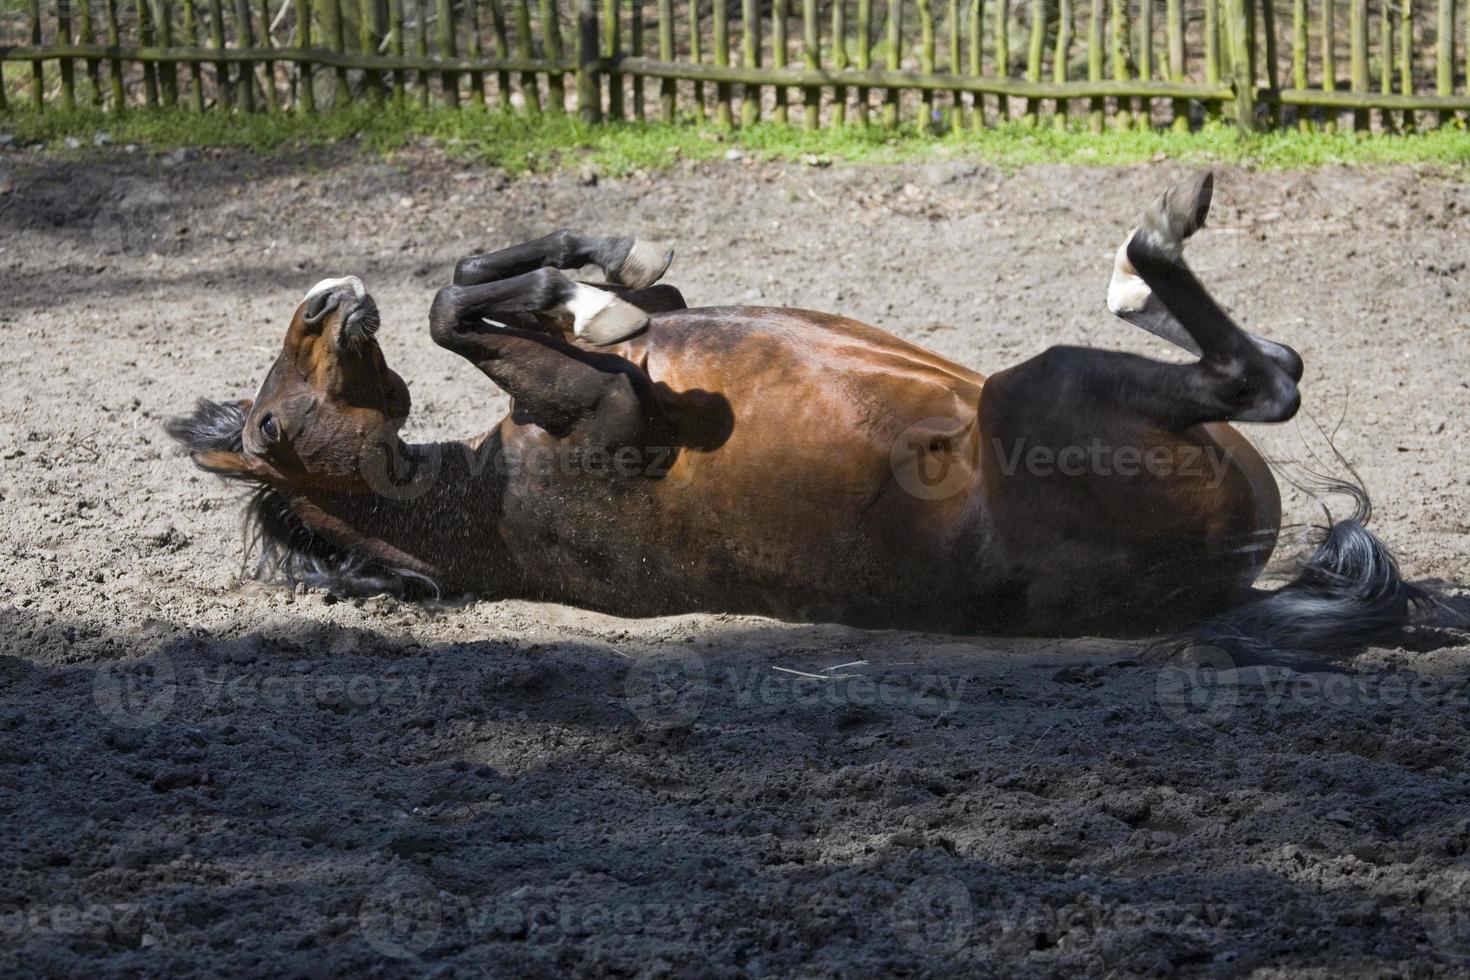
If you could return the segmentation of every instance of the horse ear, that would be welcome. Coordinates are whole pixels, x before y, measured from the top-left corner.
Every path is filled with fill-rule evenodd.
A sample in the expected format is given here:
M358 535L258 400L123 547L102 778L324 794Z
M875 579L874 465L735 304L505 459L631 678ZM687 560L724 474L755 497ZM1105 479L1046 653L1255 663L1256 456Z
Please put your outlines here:
M263 462L243 453L242 430L253 402L249 400L220 403L201 398L192 414L171 419L164 425L168 434L188 450L193 461L200 468L227 478L255 480L266 482L281 482L280 474Z
M244 479L279 485L285 482L281 474L267 464L255 458L242 453L229 450L206 450L191 452L191 458L195 465L208 472L230 479Z

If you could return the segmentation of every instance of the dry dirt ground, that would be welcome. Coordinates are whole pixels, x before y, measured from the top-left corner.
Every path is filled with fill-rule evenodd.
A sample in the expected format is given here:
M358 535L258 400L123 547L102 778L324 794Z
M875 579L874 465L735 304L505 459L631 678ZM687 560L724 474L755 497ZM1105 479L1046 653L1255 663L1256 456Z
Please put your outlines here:
M264 586L243 576L238 492L192 470L159 427L198 396L249 397L305 288L326 274L359 273L381 303L385 353L414 386L413 437L459 436L487 427L505 404L476 371L428 341L426 305L458 256L565 226L667 239L679 248L672 278L696 304L741 301L844 311L992 371L1063 341L1167 353L1102 307L1112 247L1179 166L1002 172L954 160L879 170L721 163L588 185L572 175L509 180L427 151L385 162L338 149L278 157L180 152L162 160L116 148L82 160L0 152L0 452L4 563L0 657L0 972L10 975L565 976L1464 976L1470 969L1470 648L1454 625L1419 628L1404 647L1355 652L1338 675L1243 670L1199 677L1145 659L1143 645L1110 640L992 641L703 615L633 622L530 602L465 601L436 608ZM1413 578L1470 582L1470 332L1470 188L1434 172L1328 170L1294 173L1219 172L1212 227L1191 246L1196 270L1245 324L1297 346L1308 363L1302 421L1250 433L1282 461L1332 471L1325 432L1375 496L1377 528ZM1291 492L1290 520L1318 521L1317 504Z

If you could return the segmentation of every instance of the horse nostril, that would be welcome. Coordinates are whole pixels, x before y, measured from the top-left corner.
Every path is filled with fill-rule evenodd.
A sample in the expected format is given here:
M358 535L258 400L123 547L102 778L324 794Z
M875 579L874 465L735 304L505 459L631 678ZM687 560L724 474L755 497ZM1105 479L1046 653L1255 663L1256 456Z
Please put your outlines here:
M337 306L339 301L336 292L330 290L311 298L304 313L303 318L305 322L311 325L315 325L329 312Z

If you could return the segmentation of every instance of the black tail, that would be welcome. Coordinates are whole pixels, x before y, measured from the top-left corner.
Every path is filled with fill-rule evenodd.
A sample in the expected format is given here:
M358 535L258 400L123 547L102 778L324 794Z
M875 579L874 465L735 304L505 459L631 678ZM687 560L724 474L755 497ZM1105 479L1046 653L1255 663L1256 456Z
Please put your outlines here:
M1409 624L1416 613L1436 604L1427 590L1404 581L1392 553L1365 527L1372 509L1362 488L1333 480L1333 490L1353 496L1357 506L1353 517L1330 524L1326 539L1315 550L1296 579L1275 592L1261 592L1241 606L1193 631L1195 641L1226 650L1242 662L1289 664L1308 654L1340 654L1375 641L1391 640Z

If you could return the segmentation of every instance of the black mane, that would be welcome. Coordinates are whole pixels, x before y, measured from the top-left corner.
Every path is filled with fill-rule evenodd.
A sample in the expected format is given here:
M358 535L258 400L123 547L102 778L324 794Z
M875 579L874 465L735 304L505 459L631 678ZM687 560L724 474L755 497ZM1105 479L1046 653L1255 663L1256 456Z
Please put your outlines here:
M195 464L226 479L244 482L253 488L247 499L243 522L247 561L252 550L258 554L252 574L258 580L322 588L341 596L365 596L385 593L406 598L423 598L440 594L437 585L423 575L404 569L392 567L358 551L342 548L315 532L295 512L289 494L237 470L212 467L199 463L196 455ZM192 415L176 417L165 423L165 431L192 454L214 451L243 453L242 431L247 417L244 402L219 403L200 398Z

